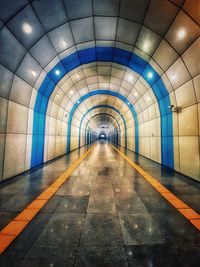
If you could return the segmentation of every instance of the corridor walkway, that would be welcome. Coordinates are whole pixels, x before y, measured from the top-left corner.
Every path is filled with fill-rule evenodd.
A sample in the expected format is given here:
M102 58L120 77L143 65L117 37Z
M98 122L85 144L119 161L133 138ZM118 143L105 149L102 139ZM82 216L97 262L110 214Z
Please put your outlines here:
M200 263L200 232L187 220L168 202L135 170L125 160L110 144L97 144L87 158L79 165L70 178L66 181L13 243L0 257L0 266L53 267L60 266L133 266L137 267L148 266L166 266L197 267ZM60 175L69 167L72 162L85 152L86 148L78 150L28 174L21 175L10 182L3 183L0 187L0 225L1 229L31 202ZM132 152L121 149L131 159L152 175L162 184L197 212L200 213L200 184L193 181L177 173L164 169L159 165L143 157L136 155Z

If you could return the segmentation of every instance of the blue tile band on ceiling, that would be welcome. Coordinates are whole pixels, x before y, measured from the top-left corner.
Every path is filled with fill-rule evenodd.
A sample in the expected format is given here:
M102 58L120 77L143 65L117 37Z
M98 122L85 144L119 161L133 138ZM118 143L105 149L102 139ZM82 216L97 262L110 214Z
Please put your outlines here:
M115 117L110 114L104 113L98 113L96 114L90 118L90 120L88 120L88 121L85 128L85 137L87 137L87 128L90 121L92 119L97 116L100 115L105 115L110 117L114 119L117 124L119 128L119 129L121 133L121 128L119 123L116 119ZM79 149L80 147L80 138L79 140ZM118 135L118 130L117 133ZM92 132L91 133L92 135Z
M86 112L83 116L80 123L79 128L79 132L78 137L79 135L79 141L78 143L79 149L80 147L81 129L83 121L87 114L97 108L107 108L115 110L120 116L122 119L124 124L125 134L125 147L127 147L127 131L126 122L123 116L115 107L108 105L98 105L94 106L88 110ZM120 125L118 123L118 125L120 129Z
M171 110L167 108L170 104L170 98L167 90L159 74L152 68L148 62L131 52L112 47L93 47L77 51L63 59L53 68L49 71L39 89L36 100L34 109L33 126L32 146L31 163L31 167L33 167L43 163L44 147L45 124L46 114L49 98L57 83L70 71L84 64L91 63L97 61L108 62L106 61L117 63L126 66L141 75L151 87L157 99L160 111L161 127L161 163L166 166L173 168L174 167L173 136L173 119ZM60 70L59 75L56 75L56 70ZM151 78L149 75L151 73Z

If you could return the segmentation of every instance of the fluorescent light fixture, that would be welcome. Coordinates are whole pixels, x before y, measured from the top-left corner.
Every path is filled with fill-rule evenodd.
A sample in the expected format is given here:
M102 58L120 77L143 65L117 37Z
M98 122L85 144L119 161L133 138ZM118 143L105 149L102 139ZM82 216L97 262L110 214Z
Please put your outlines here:
M60 71L58 70L56 70L55 73L57 76L60 75Z
M31 24L29 24L25 22L24 24L23 22L22 28L25 33L30 34L32 33L32 27L29 25Z
M149 76L147 77L151 79L153 77L153 73L152 72L148 72L147 76Z

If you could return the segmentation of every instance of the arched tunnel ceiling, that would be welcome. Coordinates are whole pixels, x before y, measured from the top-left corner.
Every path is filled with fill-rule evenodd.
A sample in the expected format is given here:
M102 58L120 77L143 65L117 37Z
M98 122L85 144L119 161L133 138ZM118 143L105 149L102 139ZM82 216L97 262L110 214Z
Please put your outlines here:
M98 113L92 117L89 121L90 125L91 124L92 128L97 135L98 137L101 132L105 132L107 136L108 135L113 131L116 129L119 130L118 127L118 125L115 119L110 115L104 114L106 113L102 113L98 114ZM89 125L88 125L89 128L91 126Z
M200 102L200 55L199 51L200 47L200 1L192 0L59 0L18 0L1 0L0 5L0 98L2 109L2 132L14 133L12 122L14 114L18 112L23 120L28 122L21 129L31 134L34 129L34 112L38 109L37 104L41 101L39 112L55 119L72 124L78 126L84 116L83 126L85 126L92 116L100 112L114 115L118 123L125 128L122 116L130 128L151 120L155 120L156 128L165 128L157 118L168 113L168 104L185 108ZM139 68L145 63L147 67L141 72L136 70L136 66L131 67L130 58L129 63L123 64L128 53L137 59L137 67ZM71 66L77 59L80 63L69 69L65 63L69 59ZM86 59L91 56L91 52L95 54L95 59L88 63ZM119 93L112 93L98 94L99 90L105 90ZM48 78L48 83L43 91L41 89ZM85 116L86 111L94 107L92 111ZM114 107L119 113L111 109L105 105ZM112 47L110 54L103 53ZM103 110L95 108L97 106L104 106ZM98 92L94 95L90 95L92 91ZM163 110L161 102L165 102ZM73 118L69 117L73 110ZM137 128L134 133L130 134L137 135ZM47 110L41 110L43 105ZM80 54L85 58L83 62ZM78 59L74 58L75 52ZM120 59L119 50L122 55Z
M76 70L76 74L70 73L66 76L60 81L56 90L51 96L51 100L55 110L59 105L68 112L70 112L71 107L78 101L81 96L99 88L109 89L118 92L127 98L127 100L134 104L135 109L139 113L144 110L151 106L157 102L155 96L150 87L145 81L145 80L136 73L125 67L116 64L106 63L98 62L100 63L94 63L83 66L81 70ZM115 98L104 96L100 96L95 100L102 104L108 104L117 105L117 100ZM93 98L88 99L87 103L79 108L81 112L85 112L91 105L98 104L93 102ZM121 106L116 107L120 109L125 106L122 101Z

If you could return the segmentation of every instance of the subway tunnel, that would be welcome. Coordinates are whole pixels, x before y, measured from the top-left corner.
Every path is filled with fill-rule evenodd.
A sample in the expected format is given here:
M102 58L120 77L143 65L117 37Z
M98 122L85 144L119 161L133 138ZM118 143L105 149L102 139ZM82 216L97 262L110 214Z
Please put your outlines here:
M200 0L0 0L0 266L50 267L59 266L124 266L147 267L153 266L200 267L200 58Z

